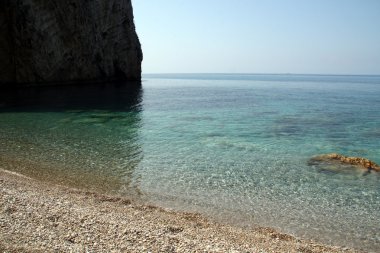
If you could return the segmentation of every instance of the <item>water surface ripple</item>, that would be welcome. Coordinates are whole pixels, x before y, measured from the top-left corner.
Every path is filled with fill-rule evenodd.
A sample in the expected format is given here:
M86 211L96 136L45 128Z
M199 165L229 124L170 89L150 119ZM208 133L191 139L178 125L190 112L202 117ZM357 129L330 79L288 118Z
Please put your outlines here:
M380 76L241 75L219 74L145 75L141 86L132 89L117 85L65 89L61 88L34 90L2 94L0 105L0 166L37 177L71 185L131 196L147 202L181 210L200 212L221 221L248 227L256 225L275 227L285 232L327 243L359 248L375 252L380 250L380 175L375 173L366 174L356 171L331 172L308 164L309 158L315 155L334 152L352 156L363 156L380 164Z

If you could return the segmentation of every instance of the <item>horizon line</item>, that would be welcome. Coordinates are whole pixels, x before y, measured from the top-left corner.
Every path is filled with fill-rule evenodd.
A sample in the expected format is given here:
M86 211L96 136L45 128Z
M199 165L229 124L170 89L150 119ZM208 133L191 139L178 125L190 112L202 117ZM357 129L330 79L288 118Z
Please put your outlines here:
M240 72L242 73L234 72L152 72L148 73L142 72L142 75L208 75L212 74L216 75L284 75L313 76L365 76L380 76L380 72L379 74L340 74L334 73L336 74L320 73L265 73L245 72Z

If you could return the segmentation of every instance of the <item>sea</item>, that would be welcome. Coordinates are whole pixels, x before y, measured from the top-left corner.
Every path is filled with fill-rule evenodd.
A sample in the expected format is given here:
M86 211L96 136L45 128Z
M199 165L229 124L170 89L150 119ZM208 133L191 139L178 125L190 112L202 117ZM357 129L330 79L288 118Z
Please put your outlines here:
M272 227L282 232L321 243L355 248L380 253L380 173L341 165L309 163L311 158L322 154L337 153L349 156L364 157L380 164L380 76L265 74L145 74L141 83L112 83L74 86L36 87L4 91L0 95L0 167L54 183L128 197L142 202L180 211L201 213L212 220L245 228Z

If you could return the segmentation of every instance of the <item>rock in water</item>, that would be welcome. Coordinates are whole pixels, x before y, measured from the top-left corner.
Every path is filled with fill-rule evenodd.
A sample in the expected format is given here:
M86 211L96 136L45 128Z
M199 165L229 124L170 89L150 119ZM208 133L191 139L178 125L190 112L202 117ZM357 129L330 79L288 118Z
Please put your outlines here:
M102 80L141 80L141 70L142 52L140 43L135 30L131 0L74 0L62 1L40 0L0 0L0 84L19 83L37 83Z
M316 156L311 158L308 163L310 165L318 165L322 163L338 163L348 165L352 165L358 168L371 172L371 171L380 172L380 166L368 159L359 157L349 157L335 153L330 153L332 154L325 154Z

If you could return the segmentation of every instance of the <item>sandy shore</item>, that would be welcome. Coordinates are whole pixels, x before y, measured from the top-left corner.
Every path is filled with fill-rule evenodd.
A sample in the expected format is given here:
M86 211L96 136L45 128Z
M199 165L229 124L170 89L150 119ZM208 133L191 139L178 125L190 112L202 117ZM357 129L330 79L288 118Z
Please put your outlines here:
M156 207L139 205L123 198L108 196L41 182L15 173L0 169L0 252L301 252L306 253L329 252L358 252L353 250L321 245L308 241L300 240L289 235L279 233L269 228L260 228L253 230L248 230L216 223L209 221L197 214L176 212Z

